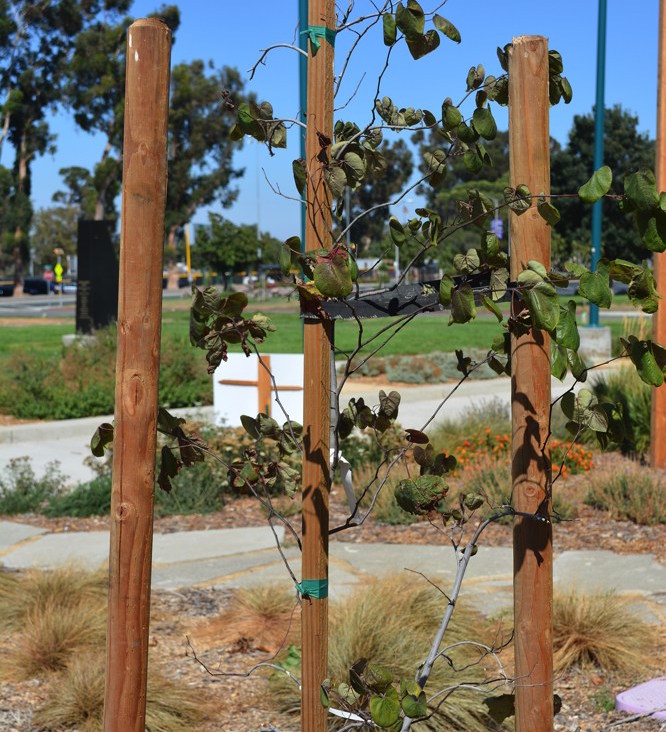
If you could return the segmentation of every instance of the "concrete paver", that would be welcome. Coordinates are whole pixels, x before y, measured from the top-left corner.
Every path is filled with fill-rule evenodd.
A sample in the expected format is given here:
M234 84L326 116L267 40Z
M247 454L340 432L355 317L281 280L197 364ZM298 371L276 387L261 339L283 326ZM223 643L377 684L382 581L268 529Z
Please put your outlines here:
M27 540L45 533L43 529L13 522L7 521L0 521L0 556L7 550Z

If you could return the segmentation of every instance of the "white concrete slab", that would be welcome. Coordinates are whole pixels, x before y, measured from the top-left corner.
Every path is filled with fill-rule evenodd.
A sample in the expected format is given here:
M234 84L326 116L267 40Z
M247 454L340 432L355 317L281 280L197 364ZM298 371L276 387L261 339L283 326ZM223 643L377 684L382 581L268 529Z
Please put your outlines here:
M20 523L8 521L0 521L0 553L15 545L39 535L46 533L43 529Z

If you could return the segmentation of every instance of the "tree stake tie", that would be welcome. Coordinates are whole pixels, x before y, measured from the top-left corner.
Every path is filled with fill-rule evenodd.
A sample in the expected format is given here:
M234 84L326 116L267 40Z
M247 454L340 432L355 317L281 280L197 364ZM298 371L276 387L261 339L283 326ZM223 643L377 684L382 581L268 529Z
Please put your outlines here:
M326 599L328 596L328 579L313 579L309 580L303 580L295 585L298 593L305 599Z
M317 26L309 25L307 29L301 32L302 36L304 34L308 36L310 42L311 52L313 57L315 56L321 45L319 39L324 38L333 48L335 44L336 31L324 26Z

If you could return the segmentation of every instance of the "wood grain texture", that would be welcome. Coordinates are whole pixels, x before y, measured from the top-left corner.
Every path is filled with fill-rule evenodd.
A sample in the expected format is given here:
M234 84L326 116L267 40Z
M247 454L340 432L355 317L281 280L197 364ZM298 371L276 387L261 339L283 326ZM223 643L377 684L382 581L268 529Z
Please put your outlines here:
M550 192L548 71L548 51L546 39L534 35L514 38L509 57L510 186L526 184L534 197L534 206L519 217L510 212L511 254L511 279L515 280L524 263L533 258L550 268L550 230L536 210L536 195ZM517 516L514 521L514 598L516 677L516 732L545 732L553 729L552 616L552 528L550 523ZM550 372L549 337L540 333L530 333L520 338L512 337L512 458L513 504L517 511L550 516L550 458L541 448L548 431L550 396Z
M328 544L330 473L329 468L330 370L332 326L330 322L308 322L304 324L304 453L302 499L302 580L323 580L328 578ZM306 247L308 251L331 247L331 202L329 192L324 182L320 163L317 158L327 137L331 141L333 134L333 47L322 38L320 48L314 57L310 51L308 58L306 161L308 174L306 220ZM328 599L304 598L302 610L302 703L301 730L309 732L323 732L327 727L327 713L321 702L320 687L327 674L328 644ZM309 25L335 28L335 8L333 0L309 0Z
M663 191L666 187L666 17L666 0L660 0L657 107L656 172L657 191ZM653 387L652 393L650 453L652 467L666 469L666 387ZM666 271L666 253L655 253L654 258L654 271L659 295L663 298L657 311L652 318L653 338L657 343L666 344Z
M114 450L111 513L110 573L104 725L105 732L144 732L145 718L153 520L153 499L162 297L162 259L167 173L167 131L171 33L163 22L152 19L137 21L128 29L121 236Z

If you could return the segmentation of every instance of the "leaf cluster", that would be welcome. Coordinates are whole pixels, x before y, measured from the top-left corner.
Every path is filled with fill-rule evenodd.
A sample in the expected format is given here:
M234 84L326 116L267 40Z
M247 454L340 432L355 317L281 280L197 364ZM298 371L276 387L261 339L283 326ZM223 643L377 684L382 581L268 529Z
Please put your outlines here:
M227 360L228 344L240 344L246 356L251 354L250 340L262 344L268 333L275 330L269 319L257 313L249 319L242 317L242 313L249 301L244 293L236 292L226 295L219 292L215 287L199 288L193 285L192 290L193 298L190 313L190 340L192 345L207 351L208 372L213 373L220 363Z

